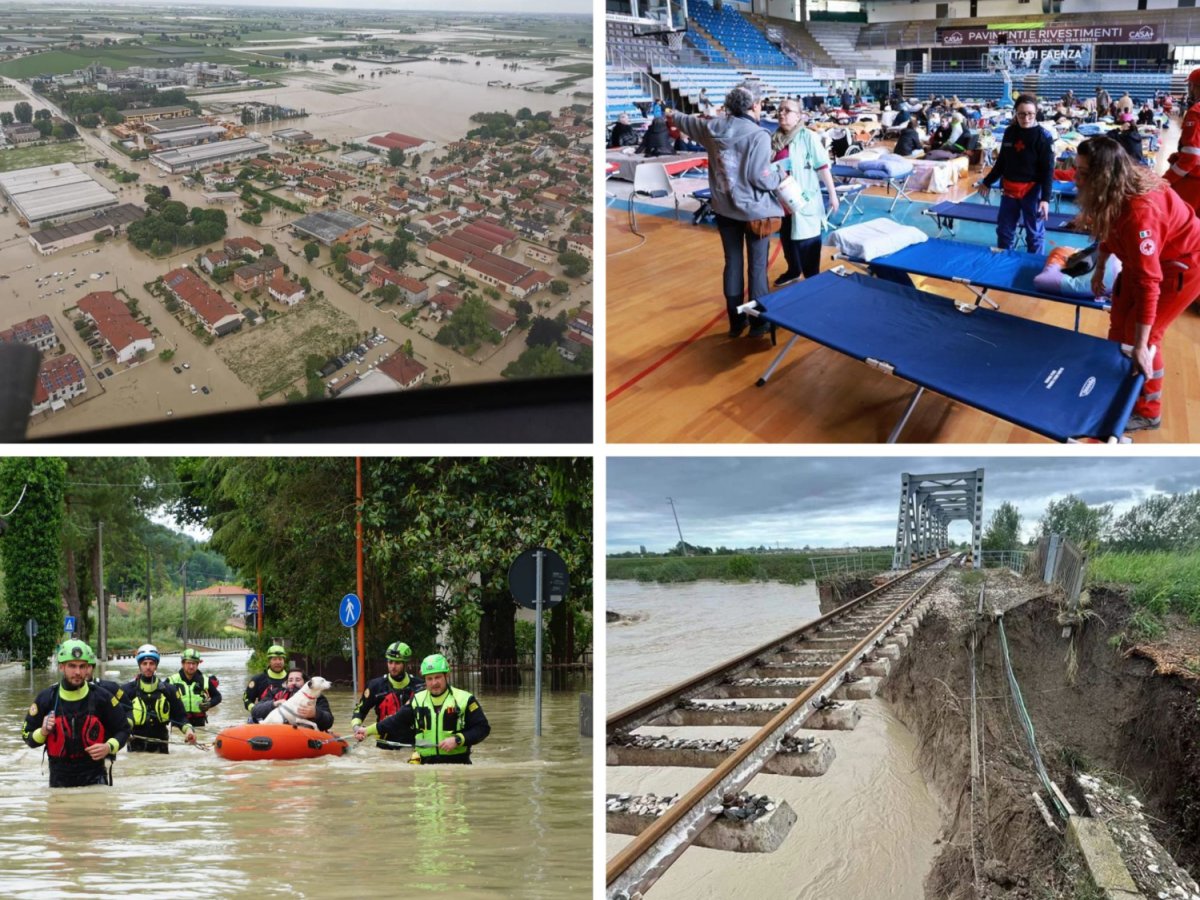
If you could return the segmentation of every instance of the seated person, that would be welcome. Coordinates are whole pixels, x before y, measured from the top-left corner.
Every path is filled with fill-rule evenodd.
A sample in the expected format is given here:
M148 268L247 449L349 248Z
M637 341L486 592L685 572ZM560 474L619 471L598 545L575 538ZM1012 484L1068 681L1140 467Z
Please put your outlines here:
M1142 143L1142 137L1138 129L1132 113L1124 112L1118 116L1119 128L1109 133L1115 139L1137 164L1145 164Z
M301 669L289 669L283 689L271 692L267 697L253 706L250 715L250 722L255 723L262 722L278 706L297 693L306 684L307 678ZM326 696L318 697L315 704L302 704L298 710L299 716L315 723L318 730L328 731L334 723L334 718Z
M613 125L608 143L609 148L631 147L638 145L638 137L636 129L632 126L628 113L620 113L617 122Z
M921 150L921 139L916 120L909 119L907 126L902 132L895 145L894 151L898 156L910 157L916 152Z
M670 135L666 119L661 116L653 119L637 148L637 153L648 157L674 154L674 142Z
M1149 101L1145 101L1138 114L1137 119L1137 125L1153 125L1155 122L1155 113Z
M971 140L972 133L962 113L957 111L951 115L949 131L944 141L940 144L939 149L955 154L966 152Z

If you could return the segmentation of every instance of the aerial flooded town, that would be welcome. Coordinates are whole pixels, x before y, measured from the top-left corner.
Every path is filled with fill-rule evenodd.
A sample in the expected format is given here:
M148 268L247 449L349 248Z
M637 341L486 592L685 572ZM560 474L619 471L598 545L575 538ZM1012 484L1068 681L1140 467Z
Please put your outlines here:
M592 47L591 16L286 8L39 3L0 6L0 339L33 344L43 355L27 436L45 438L109 426L303 400L592 371Z

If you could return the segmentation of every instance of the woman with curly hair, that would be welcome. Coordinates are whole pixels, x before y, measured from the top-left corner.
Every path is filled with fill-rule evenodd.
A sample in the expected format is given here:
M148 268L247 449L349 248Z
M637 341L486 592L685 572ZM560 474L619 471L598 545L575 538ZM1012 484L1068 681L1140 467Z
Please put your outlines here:
M1164 373L1161 344L1166 329L1200 293L1200 223L1191 207L1150 169L1136 165L1121 146L1109 137L1093 137L1080 144L1076 163L1076 180L1080 213L1075 221L1099 241L1099 258L1091 284L1096 297L1103 293L1103 274L1108 257L1115 254L1123 265L1113 290L1109 339L1123 343L1146 379L1125 431L1156 429L1161 425L1161 396Z

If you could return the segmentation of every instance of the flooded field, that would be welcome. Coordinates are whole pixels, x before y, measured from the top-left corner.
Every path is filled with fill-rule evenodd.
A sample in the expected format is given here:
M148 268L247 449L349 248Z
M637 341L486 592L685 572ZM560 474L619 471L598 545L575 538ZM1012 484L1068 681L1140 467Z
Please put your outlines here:
M591 896L592 824L592 741L578 736L578 693L552 692L543 697L543 736L533 739L532 692L478 697L493 727L470 767L423 767L406 765L403 755L361 744L345 756L291 761L231 762L181 743L169 755L121 753L113 769L114 786L48 790L42 754L19 741L21 723L32 695L28 673L13 665L0 668L0 868L0 896L16 898L123 897L137 891L205 898L254 897L349 898L376 894L382 880L399 879L405 890L453 896L550 898ZM202 738L241 720L240 692L246 678L244 653L207 654L203 669L218 675L226 698ZM337 732L348 724L353 699L346 688L330 695ZM166 657L160 673L177 671L178 658ZM54 679L43 671L34 678L38 691ZM122 678L133 677L130 661Z
M880 699L859 703L862 719L854 731L821 732L834 746L837 756L828 772L817 779L759 775L747 786L749 791L787 799L799 818L780 849L768 855L689 848L648 893L648 899L772 896L821 900L828 898L873 897L903 900L923 896L922 881L934 857L940 826L937 806L916 769L916 741ZM776 637L819 615L815 587L772 584L733 585L711 582L682 585L645 585L624 581L607 582L607 608L630 618L606 627L608 711L615 710ZM609 767L606 774L605 792L673 794L689 791L708 771L702 769ZM746 736L750 729L650 726L641 732L688 738ZM610 858L633 838L606 834L606 856Z

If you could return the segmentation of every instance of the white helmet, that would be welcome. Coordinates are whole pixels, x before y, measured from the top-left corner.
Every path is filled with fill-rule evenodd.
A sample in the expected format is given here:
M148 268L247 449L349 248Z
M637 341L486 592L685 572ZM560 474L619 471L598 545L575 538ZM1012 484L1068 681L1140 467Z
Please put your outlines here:
M152 659L157 663L161 659L158 649L153 645L148 643L140 646L137 651L136 656L136 661L139 665L143 659Z

